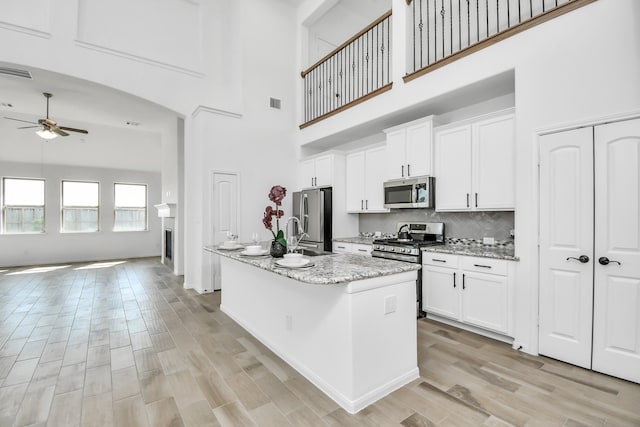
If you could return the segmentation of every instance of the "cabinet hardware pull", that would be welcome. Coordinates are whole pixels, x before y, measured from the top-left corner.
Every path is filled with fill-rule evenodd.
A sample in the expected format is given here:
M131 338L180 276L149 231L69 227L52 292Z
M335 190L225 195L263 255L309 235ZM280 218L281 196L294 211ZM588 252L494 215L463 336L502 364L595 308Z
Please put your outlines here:
M469 193L466 193L466 206L468 209L469 205Z
M476 191L475 196L475 206L477 209L478 205L478 194Z
M365 201L361 200L361 210L364 210L364 202Z
M410 164L407 164L407 175L408 177L411 176L410 171Z
M465 275L463 272L462 276L462 280L463 290L466 289L465 282Z
M365 249L356 249L360 252L369 252Z
M368 210L368 200L369 199L365 200L365 210Z
M491 269L493 267L489 265L474 264L475 267L478 267Z
M401 168L401 176L404 177L404 165L402 165Z
M447 263L446 262L446 260L444 260L432 258L432 261L437 262Z
M456 288L456 272L454 272L453 275L453 287Z

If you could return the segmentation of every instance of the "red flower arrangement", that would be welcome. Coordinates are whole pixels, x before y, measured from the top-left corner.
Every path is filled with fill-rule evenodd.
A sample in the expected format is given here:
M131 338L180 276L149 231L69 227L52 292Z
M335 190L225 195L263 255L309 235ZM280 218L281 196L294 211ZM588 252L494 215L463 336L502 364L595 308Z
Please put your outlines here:
M279 242L282 246L286 247L286 241L284 237L284 233L279 226L279 219L284 215L284 211L280 209L283 200L286 195L286 188L278 185L272 187L268 195L269 199L275 204L275 209L270 205L266 206L262 222L266 228L270 230L274 236L274 240ZM276 233L273 230L272 220L274 216L276 219Z

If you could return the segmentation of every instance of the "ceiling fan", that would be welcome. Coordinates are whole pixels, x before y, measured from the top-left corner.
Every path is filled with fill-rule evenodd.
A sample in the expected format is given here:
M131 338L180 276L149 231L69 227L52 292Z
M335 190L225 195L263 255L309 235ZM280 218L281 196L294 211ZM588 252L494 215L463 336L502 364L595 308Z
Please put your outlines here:
M37 123L29 121L7 117L4 117L7 119L29 123L36 126L28 126L20 127L17 129L41 128L35 133L39 136L45 139L52 139L58 136L66 136L70 135L66 131L88 134L88 130L67 127L58 125L57 122L49 118L49 100L53 95L46 92L42 94L45 96L47 105L46 110L46 118L42 119L39 119Z

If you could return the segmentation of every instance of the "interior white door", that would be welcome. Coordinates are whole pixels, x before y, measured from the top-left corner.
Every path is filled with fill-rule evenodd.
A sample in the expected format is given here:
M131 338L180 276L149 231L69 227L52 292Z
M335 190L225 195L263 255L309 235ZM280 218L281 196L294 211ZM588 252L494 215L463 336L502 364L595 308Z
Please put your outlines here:
M218 172L213 172L211 180L210 216L212 223L211 229L210 244L215 245L227 240L227 233L239 234L238 225L238 174L234 173ZM211 267L212 287L215 291L221 289L220 270L219 256L211 255Z
M539 298L539 353L587 368L591 367L593 282L593 160L592 127L542 136L540 142L540 275Z
M595 263L593 352L593 369L605 373L640 383L640 119L602 125L595 127L595 254L598 259Z

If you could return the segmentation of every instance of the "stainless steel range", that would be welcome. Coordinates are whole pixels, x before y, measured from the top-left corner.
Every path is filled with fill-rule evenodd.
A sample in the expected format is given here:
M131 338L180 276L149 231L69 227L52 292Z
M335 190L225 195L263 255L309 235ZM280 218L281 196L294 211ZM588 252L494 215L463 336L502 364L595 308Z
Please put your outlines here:
M435 245L444 244L444 223L416 223L402 222L397 224L397 238L376 239L373 243L372 257L376 257L421 264L422 262L422 247ZM419 271L416 285L417 305L417 317L424 317L424 313L421 311L422 303L422 275Z

